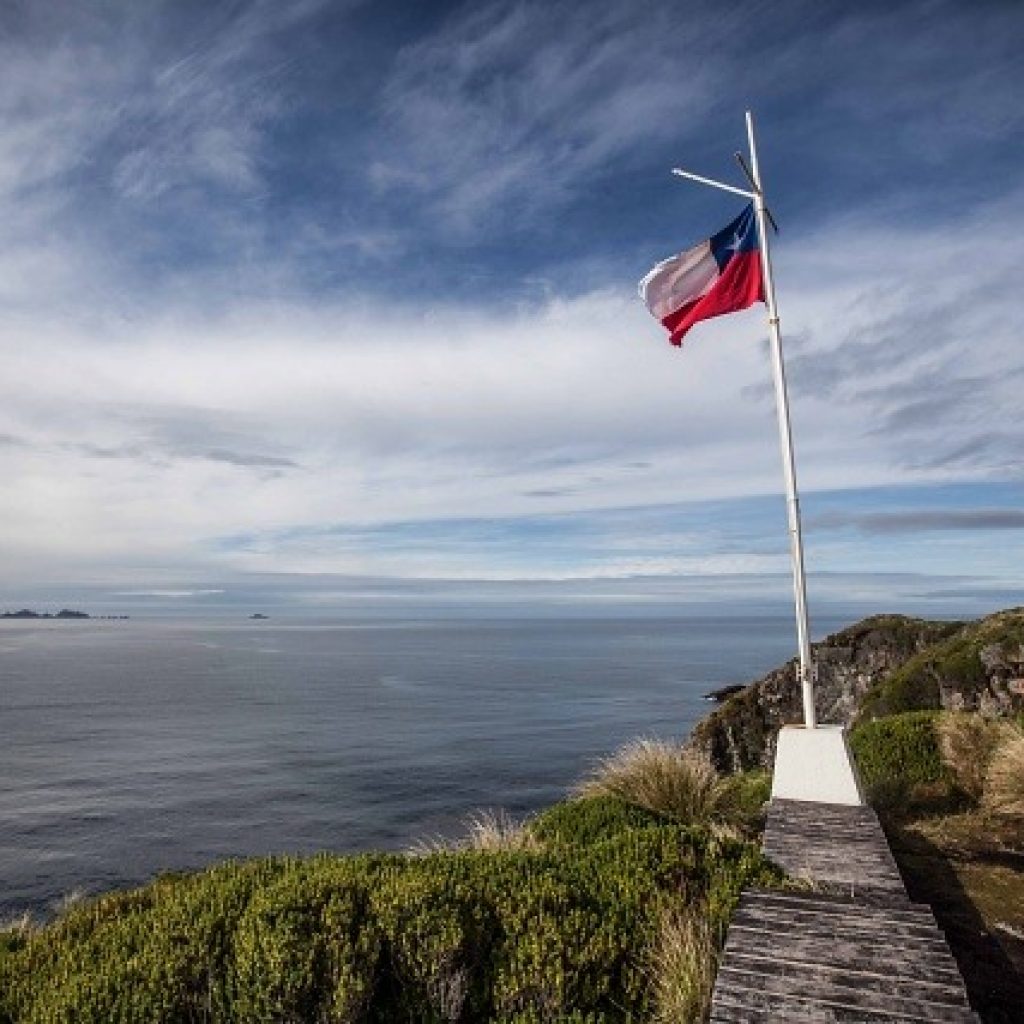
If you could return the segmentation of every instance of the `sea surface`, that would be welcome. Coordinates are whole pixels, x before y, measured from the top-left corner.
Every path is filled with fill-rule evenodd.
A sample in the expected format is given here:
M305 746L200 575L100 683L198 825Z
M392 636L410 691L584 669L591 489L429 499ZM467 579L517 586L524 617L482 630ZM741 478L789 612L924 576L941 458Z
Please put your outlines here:
M26 910L45 915L65 896L142 883L160 871L197 868L221 858L273 853L406 848L425 836L457 834L473 809L501 807L521 816L559 799L594 760L636 736L682 737L711 706L702 694L727 683L749 681L793 655L795 643L791 617L582 620L170 623L107 621L0 622L0 919ZM840 619L816 622L819 636L846 624Z

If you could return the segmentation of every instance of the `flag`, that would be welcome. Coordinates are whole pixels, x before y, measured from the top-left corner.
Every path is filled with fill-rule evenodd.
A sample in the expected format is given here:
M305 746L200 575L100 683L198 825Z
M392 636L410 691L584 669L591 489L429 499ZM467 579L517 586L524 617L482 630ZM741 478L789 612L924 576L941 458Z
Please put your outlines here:
M671 343L680 347L684 336L693 325L700 321L747 308L764 297L761 258L754 212L752 203L728 226L697 246L663 261L653 268L640 283L639 292L650 312L669 330Z

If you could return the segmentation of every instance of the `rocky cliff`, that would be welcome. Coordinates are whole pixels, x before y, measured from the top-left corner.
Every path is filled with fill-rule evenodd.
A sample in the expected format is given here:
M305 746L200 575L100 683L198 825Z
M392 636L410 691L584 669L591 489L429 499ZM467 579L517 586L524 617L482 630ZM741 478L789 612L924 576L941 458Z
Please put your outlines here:
M1012 609L973 623L928 621L896 615L873 616L812 646L817 675L816 708L821 722L850 724L859 717L873 717L920 708L974 709L1002 715L1024 712L1024 609ZM707 753L723 772L771 766L774 756L774 738L779 726L802 721L795 661L791 661L734 695L695 728L690 742Z

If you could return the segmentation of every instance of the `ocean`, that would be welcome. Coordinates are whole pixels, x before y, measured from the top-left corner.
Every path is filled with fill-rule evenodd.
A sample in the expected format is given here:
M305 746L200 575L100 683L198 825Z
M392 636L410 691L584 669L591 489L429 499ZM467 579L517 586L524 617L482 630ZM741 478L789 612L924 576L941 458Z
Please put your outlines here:
M794 624L788 615L674 618L328 622L2 621L0 633L0 919L28 910L45 916L65 897L144 883L158 872L196 869L218 859L275 853L407 848L423 837L458 834L473 809L502 808L522 816L559 799L594 760L636 736L681 737L712 707L702 696L710 689L755 678L795 653ZM816 636L841 628L847 621L820 619Z

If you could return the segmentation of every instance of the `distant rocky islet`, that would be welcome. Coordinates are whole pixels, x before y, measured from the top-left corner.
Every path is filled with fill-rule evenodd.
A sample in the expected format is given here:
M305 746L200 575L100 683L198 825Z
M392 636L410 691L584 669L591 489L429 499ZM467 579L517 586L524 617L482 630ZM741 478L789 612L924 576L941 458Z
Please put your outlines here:
M63 609L56 613L40 612L24 608L17 611L0 613L0 619L37 620L85 620L92 619L115 620L126 620L130 617L126 615L111 615L93 616L81 611L69 609Z

